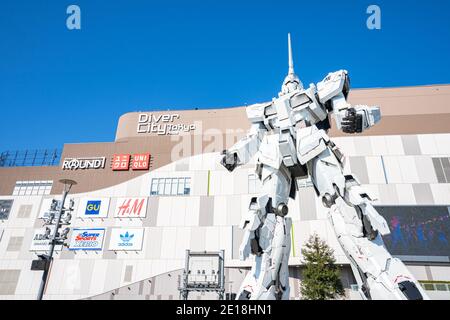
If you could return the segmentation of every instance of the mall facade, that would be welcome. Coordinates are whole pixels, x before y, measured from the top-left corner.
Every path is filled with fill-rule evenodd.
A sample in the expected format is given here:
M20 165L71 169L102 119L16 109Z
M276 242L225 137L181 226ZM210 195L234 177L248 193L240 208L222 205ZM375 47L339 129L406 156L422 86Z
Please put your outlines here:
M238 254L242 233L238 226L242 214L248 209L249 201L261 189L252 162L230 173L219 164L219 153L242 137L249 127L244 107L158 112L131 112L120 117L114 142L65 144L61 154L50 154L51 162L44 158L41 164L34 158L30 165L30 153L20 162L14 153L3 153L0 162L0 299L36 299L43 271L31 271L31 262L48 250L48 243L43 240L43 222L53 198L60 199L63 188L60 179L72 179L77 182L69 196L75 204L66 246L57 248L44 295L44 299L179 299L178 281L185 264L185 251L225 251L225 293L236 293L242 280L250 266L250 261L239 261ZM392 254L402 259L433 299L450 299L450 85L351 90L349 103L381 106L382 122L362 134L348 135L336 131L333 124L329 134L346 156L346 164L357 176L390 226L392 233L384 239ZM333 248L337 263L341 265L342 277L347 299L358 299L354 279L348 262L327 219L327 212L307 179L298 181L299 189L295 200L290 199L290 216L293 220L290 265L291 299L301 299L302 258L301 247L315 232ZM216 298L213 294L192 293L190 299Z

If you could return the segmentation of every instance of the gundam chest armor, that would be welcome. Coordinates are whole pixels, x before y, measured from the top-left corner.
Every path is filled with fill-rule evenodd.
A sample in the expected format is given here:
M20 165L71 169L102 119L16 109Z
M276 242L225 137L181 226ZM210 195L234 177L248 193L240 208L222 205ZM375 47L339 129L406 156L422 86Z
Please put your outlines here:
M289 299L290 290L288 265L291 245L291 219L288 215L288 197L295 198L297 178L310 177L317 195L328 210L328 218L340 245L348 259L359 288L362 299L398 299L405 300L428 299L427 295L403 263L398 259L391 256L384 245L382 236L390 233L387 223L372 205L372 199L360 185L355 175L344 171L343 155L327 135L332 114L338 129L346 133L359 133L376 124L381 118L380 109L375 106L360 105L352 106L347 101L350 85L348 72L344 70L330 73L320 82L305 89L294 71L290 38L288 34L289 70L278 95L271 102L247 106L246 111L251 127L247 135L230 148L222 153L221 163L230 172L256 157L256 172L262 186L261 194L251 199L247 212L243 214L240 227L243 231L243 238L239 250L240 260L253 259L252 267L242 283L237 298L242 299Z

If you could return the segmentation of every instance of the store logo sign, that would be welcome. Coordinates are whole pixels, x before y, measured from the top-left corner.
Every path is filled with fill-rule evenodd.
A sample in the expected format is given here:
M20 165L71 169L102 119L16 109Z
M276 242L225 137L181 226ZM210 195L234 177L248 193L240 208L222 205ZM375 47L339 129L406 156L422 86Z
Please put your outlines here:
M119 246L132 246L134 242L130 241L134 238L134 234L130 234L128 231L124 234L120 234L120 237L121 243L119 243Z
M115 212L115 216L120 218L124 217L129 218L143 218L146 216L147 206L147 198L118 198Z
M120 251L138 251L142 250L143 241L144 233L144 228L113 228L111 231L111 237L109 246L109 250Z
M73 231L70 243L69 250L101 250L103 245L103 240L105 232L105 228L85 229L79 229L75 228Z
M51 242L50 237L50 235L54 229L54 226L49 226L47 230L47 228L43 228L37 229L34 232L30 248L30 251L49 251L50 249ZM55 246L55 250L60 251L62 250L62 246L63 245L59 244Z
M101 206L101 202L100 200L96 200L94 201L87 201L86 209L85 211L85 215L99 215Z
M104 157L88 157L84 158L65 158L63 162L62 169L65 170L76 170L97 169L101 169L105 167L105 162L106 158Z
M181 118L179 114L153 114L141 113L138 117L137 134L147 133L161 135L177 135L183 132L187 132L194 131L196 128L195 124L191 124L173 123Z
M128 154L119 154L113 156L112 165L112 170L115 171L125 171L129 170L130 160L130 155Z

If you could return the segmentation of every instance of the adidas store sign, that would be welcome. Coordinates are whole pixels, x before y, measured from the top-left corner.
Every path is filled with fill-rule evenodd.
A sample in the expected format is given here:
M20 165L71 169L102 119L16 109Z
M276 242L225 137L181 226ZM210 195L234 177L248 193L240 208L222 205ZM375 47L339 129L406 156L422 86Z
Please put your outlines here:
M144 234L144 228L114 228L111 232L111 237L109 246L109 250L116 251L141 251L143 242Z

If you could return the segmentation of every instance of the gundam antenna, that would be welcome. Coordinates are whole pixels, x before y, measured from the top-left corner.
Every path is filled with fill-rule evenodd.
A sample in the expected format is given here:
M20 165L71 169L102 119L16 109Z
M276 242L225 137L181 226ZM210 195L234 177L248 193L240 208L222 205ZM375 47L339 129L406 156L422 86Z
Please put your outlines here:
M290 32L289 34L288 32L288 65L289 63L288 75L286 76L282 85L281 91L279 94L279 96L286 94L299 89L303 89L303 84L295 73L294 68L292 49Z
M288 33L288 57L289 69L288 74L291 75L295 75L294 68L292 53L291 38L290 33Z

